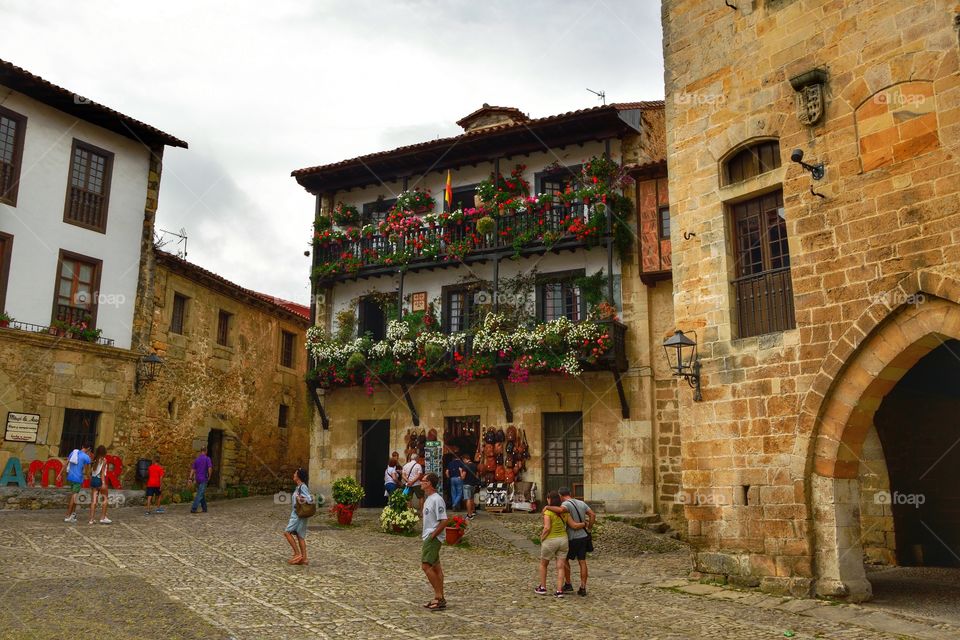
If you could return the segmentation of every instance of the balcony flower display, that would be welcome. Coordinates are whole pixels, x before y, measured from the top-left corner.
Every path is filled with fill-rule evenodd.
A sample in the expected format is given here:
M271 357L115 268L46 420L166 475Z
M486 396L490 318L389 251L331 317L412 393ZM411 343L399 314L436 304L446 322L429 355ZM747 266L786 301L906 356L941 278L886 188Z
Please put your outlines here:
M436 202L432 196L430 190L422 190L415 188L416 189L405 191L398 195L393 211L411 211L417 213L423 213L431 211L435 208Z
M342 202L338 202L332 213L333 222L339 226L344 227L358 224L360 220L360 215L357 207L350 205L346 205Z

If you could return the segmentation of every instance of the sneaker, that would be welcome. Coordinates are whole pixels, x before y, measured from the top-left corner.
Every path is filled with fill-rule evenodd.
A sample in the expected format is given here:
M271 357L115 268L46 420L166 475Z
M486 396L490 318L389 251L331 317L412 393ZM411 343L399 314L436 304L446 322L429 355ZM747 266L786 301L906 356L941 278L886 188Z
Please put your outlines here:
M535 588L535 593L539 594L540 595L545 595L547 594L547 590L543 587L539 586Z
M161 514L165 513L165 509L161 507L162 508L159 508L155 509L154 513Z
M64 522L67 523L72 523L76 522L76 517L74 516L69 516L64 518Z
M585 587L581 587L578 589L577 594L582 597L586 597L587 593Z
M557 598L563 598L564 596L563 591L556 591L553 595Z
M91 519L91 520L88 521L89 526L90 525L94 525L95 523L95 521Z
M111 520L107 518L103 518L99 521L101 525L102 524L112 524L112 520ZM93 523L91 520L91 524Z
M575 590L574 589L571 583L565 583L563 586L562 591L565 592L572 592Z
M147 510L144 515L148 516L151 515L151 511Z

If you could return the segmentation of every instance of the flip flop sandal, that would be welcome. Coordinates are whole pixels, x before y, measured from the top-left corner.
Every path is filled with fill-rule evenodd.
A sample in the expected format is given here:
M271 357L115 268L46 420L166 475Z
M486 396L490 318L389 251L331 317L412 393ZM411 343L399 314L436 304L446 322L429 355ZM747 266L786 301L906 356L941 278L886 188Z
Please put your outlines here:
M445 599L438 599L440 600L435 600L430 603L427 607L427 609L432 610L442 610L446 608L446 603Z
M429 609L436 609L439 605L439 600L435 599L434 599L429 602L423 605L424 608Z

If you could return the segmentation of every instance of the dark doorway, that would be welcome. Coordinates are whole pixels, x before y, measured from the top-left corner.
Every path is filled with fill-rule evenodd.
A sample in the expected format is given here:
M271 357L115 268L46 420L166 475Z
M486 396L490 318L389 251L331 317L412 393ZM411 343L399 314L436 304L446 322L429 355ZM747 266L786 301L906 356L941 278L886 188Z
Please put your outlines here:
M85 410L65 409L63 427L59 451L59 457L66 457L74 450L85 444L95 449L99 412Z
M384 340L386 335L386 315L381 307L382 303L373 297L369 296L360 299L359 305L358 324L358 336L363 336L369 334L372 340L376 342Z
M360 464L361 476L361 483L365 490L365 496L362 507L382 507L386 505L386 498L384 494L384 475L389 457L389 446L390 424L389 420L369 420L360 422L361 452Z
M583 497L583 477L584 473L583 456L583 438L582 413L578 412L543 413L544 431L544 460L545 482L544 493L556 490L564 486L569 487L575 497Z
M221 468L223 453L223 430L214 429L209 432L207 446L207 451L212 463L212 469L211 476L208 482L209 486L221 486Z
M895 533L897 561L899 565L960 567L960 495L956 490L960 465L960 424L956 418L960 413L960 341L948 340L917 362L884 398L873 419L883 450L890 482L889 491L877 497L886 502L892 513Z

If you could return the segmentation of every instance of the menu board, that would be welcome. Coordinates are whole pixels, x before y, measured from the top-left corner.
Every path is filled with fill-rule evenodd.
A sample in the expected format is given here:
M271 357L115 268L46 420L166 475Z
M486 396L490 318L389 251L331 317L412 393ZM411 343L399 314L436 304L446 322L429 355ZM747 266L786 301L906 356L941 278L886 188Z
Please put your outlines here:
M36 443L40 420L40 414L32 414L8 412L4 440L13 442Z

